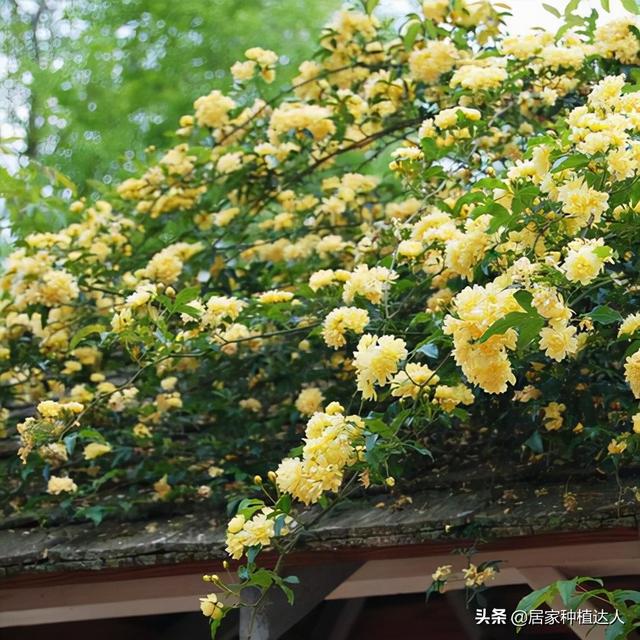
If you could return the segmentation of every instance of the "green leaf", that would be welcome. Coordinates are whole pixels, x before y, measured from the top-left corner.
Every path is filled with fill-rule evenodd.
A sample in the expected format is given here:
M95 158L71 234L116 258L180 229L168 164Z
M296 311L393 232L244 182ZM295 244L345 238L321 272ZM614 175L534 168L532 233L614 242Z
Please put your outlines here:
M556 582L559 594L564 604L567 605L576 591L576 587L578 579L574 578L573 580L561 580Z
M512 210L514 214L518 214L526 209L531 207L535 199L539 194L539 189L534 186L526 186L515 192L512 203Z
M486 200L487 196L484 192L480 191L471 191L460 197L457 201L454 208L454 213L459 213L465 204L469 204L482 202Z
M175 311L179 313L183 313L192 317L197 320L201 315L201 311L195 307L187 304L180 304L175 307Z
M601 305L594 308L588 315L594 322L605 325L616 323L622 321L622 317L620 313L605 305Z
M477 341L479 343L483 343L493 336L504 334L509 329L516 328L524 323L530 315L522 312L511 312L494 322Z
M88 518L92 521L95 526L98 526L102 521L107 510L104 507L96 505L82 509L78 513L79 516Z
M543 8L550 13L556 17L559 18L561 17L561 13L554 7L548 4L544 3L542 3Z
M76 442L78 434L72 433L64 438L63 441L65 444L67 452L72 455L75 449Z
M601 1L601 5L605 12L610 12L610 0L599 0Z
M602 259L606 259L612 256L613 251L610 246L598 246L593 249L593 253L597 256Z
M538 454L543 453L544 449L542 438L540 432L536 431L525 441L524 445L529 447L534 453Z
M79 330L75 333L70 341L69 349L72 350L85 338L90 335L94 333L100 333L109 330L104 325L100 324L92 324L84 327Z
M520 600L518 604L514 609L528 612L534 609L538 609L543 603L550 603L558 592L556 584L555 583L534 591Z
M256 585L261 587L266 588L270 587L273 582L273 576L271 572L266 569L262 568L251 574L251 582Z
M640 604L640 591L624 590L617 590L613 592L614 598L614 602L619 603L632 602L636 604Z
M624 621L616 620L612 623L607 625L605 629L605 640L625 640L627 636L625 629Z
M492 219L487 229L488 233L495 233L501 227L508 227L512 217L510 213L506 208L496 202L485 205L488 210L487 212L492 215Z
M210 618L210 628L211 640L215 640L216 635L219 628L226 613L230 609L224 608L222 617L216 619Z
M425 160L430 161L437 159L441 156L441 149L437 145L434 139L430 138L423 138L421 141L421 147Z
M427 357L433 359L437 358L439 353L438 348L434 343L429 342L419 347L416 351L423 354Z
M473 187L476 189L502 189L506 191L509 189L508 185L504 182L496 178L483 178L474 183Z
M570 0L570 1L566 6L564 10L564 16L567 17L571 15L578 7L580 2L580 0Z
M529 313L537 313L537 311L533 308L532 304L533 296L530 292L524 289L520 289L513 294L514 298L523 309Z
M380 2L380 0L366 0L366 6L365 4L367 14L371 15Z
M377 433L371 433L365 436L365 444L367 458L374 450L379 437Z
M551 167L551 171L555 173L556 172L568 169L583 167L588 165L591 159L587 156L582 154L574 154L567 157L561 157L556 160Z
M176 295L174 302L174 309L182 305L185 305L194 300L200 295L200 286L195 286L193 287L189 287L182 290Z
M286 597L289 605L293 605L295 597L292 589L285 585L283 581L281 581L279 585L280 589L282 590Z
M372 433L372 434L376 434L384 438L387 438L393 436L395 432L392 428L381 419L376 417L371 418L366 418L365 423L368 431Z
M522 350L537 338L541 330L544 326L544 319L538 315L533 316L529 315L527 320L518 327L518 333L517 348Z
M101 443L105 443L106 441L104 437L100 432L95 429L91 428L83 428L77 433L78 437L83 438L90 439Z
M247 561L251 564L253 564L262 547L258 544L259 545L250 546L246 552Z
M408 52L412 47L416 39L421 27L420 23L416 21L412 21L408 24L406 32L403 38L404 47Z
M640 14L640 6L637 0L621 0L623 7L628 11L635 14Z
M522 349L535 339L544 325L544 319L531 306L531 302L532 297L530 293L524 290L520 290L513 295L520 305L527 312L511 312L494 322L479 339L477 343L483 343L494 335L500 335L512 328L518 332L518 338L517 345L519 349Z
M292 504L292 499L290 494L284 493L278 500L275 506L276 510L279 510L287 514L290 512Z

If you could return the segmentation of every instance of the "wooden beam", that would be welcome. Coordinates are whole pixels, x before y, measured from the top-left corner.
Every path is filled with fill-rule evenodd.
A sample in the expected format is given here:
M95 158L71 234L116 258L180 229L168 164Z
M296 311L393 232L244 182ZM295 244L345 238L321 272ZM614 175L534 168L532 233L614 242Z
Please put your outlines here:
M474 555L474 563L501 560L501 569L492 585L497 586L527 583L520 572L522 568L554 565L567 574L601 577L640 573L640 541L634 541L537 548L497 551L482 551ZM381 560L372 560L366 563L347 580L328 595L328 599L337 599L409 593L418 593L425 590L431 582L431 575L438 565L452 565L454 572L460 572L466 565L466 560L461 555L447 555ZM462 580L450 580L449 589L465 588Z
M0 580L0 627L4 627L143 615L197 611L199 597L212 589L200 579L203 572L210 573L212 568L195 570L193 565L174 567L169 574L163 573L167 568L155 567L124 573L82 572L71 577L40 575L14 580ZM502 569L492 584L496 586L527 583L520 571L529 567L554 566L566 576L581 575L599 577L640 574L640 543L637 538L632 540L616 535L608 540L578 544L578 540L593 541L594 537L576 538L573 544L565 544L561 535L556 545L526 547L504 540L504 548L487 546L473 558L476 563L491 560L503 560ZM459 571L464 565L464 559L443 549L440 554L432 553L433 547L415 546L375 551L374 557L330 588L327 599L363 598L373 596L423 592L430 583L432 573L438 565L451 564ZM322 568L314 563L299 567L292 559L289 573L311 576L301 581L314 584L315 571ZM339 565L344 556L337 553L330 566ZM450 589L463 588L463 581L451 581ZM320 553L320 558L327 564L327 556Z

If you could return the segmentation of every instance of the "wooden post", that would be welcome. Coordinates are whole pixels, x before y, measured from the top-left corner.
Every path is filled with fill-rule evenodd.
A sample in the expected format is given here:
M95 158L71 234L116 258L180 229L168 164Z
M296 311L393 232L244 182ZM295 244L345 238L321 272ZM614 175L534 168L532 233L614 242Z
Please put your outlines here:
M301 583L293 587L295 597L294 604L290 605L281 591L273 586L262 603L255 609L243 609L240 613L240 640L276 640L324 600L326 596L349 577L361 565L351 563L347 564L312 567L296 570Z

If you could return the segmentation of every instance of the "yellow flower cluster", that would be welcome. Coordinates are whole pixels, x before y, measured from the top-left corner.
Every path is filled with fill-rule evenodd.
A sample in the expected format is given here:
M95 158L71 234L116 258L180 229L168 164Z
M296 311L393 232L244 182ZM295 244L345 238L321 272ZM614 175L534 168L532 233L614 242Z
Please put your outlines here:
M243 62L237 61L231 68L231 73L234 79L238 82L245 82L251 80L258 69L261 76L267 83L271 83L275 78L275 66L278 60L277 54L270 50L266 50L259 47L253 47L245 51L245 56L247 60Z
M340 307L331 311L326 317L323 323L322 337L327 345L335 349L342 347L346 344L345 332L351 331L357 334L362 334L369 321L369 313L365 310L353 307Z
M354 444L363 433L365 423L356 415L345 416L343 407L335 402L328 405L323 413L315 413L308 421L305 434L305 442L301 458L287 458L283 460L276 471L276 483L280 491L287 493L306 505L317 502L326 491L337 491L341 486L345 469L359 460Z
M433 83L438 80L440 76L452 70L459 57L459 53L456 47L452 42L445 40L442 41L436 40L426 42L424 48L413 50L409 57L409 69L412 77L416 80L428 83Z
M514 290L496 281L483 287L477 285L465 288L454 299L453 311L457 317L447 314L443 326L445 334L453 336L454 347L453 356L469 381L479 386L489 393L503 393L509 383L514 384L515 380L506 351L515 349L518 334L514 329L492 336L482 343L478 341L490 326L497 320L511 312L521 310L519 305L513 295Z

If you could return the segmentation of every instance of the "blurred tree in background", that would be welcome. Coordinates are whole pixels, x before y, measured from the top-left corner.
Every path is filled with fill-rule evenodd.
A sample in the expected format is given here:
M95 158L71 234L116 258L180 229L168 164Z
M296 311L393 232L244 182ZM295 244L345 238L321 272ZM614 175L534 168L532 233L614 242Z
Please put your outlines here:
M295 0L1 0L0 11L0 119L5 146L12 136L22 140L14 143L24 166L26 158L51 168L44 181L57 177L64 188L64 174L86 191L85 180L95 188L98 181L108 184L116 180L123 156L125 170L133 170L146 145L161 143L167 130L173 128L180 115L190 110L193 99L215 86L225 90L231 83L229 67L247 48L258 43L281 54L281 62L292 61L271 88L274 93L295 73L297 63L309 56L312 45L308 31L324 20L339 3L334 0L301 1ZM16 196L15 189L24 188L4 173L1 187L6 197Z

